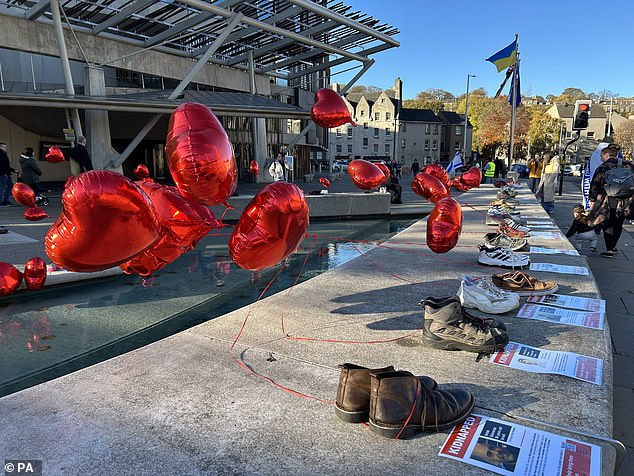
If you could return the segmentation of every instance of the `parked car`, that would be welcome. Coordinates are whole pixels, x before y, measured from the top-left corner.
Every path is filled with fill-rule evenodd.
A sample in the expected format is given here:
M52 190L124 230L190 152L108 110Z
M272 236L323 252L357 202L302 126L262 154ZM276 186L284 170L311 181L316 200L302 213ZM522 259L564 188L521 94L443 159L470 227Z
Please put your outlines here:
M571 176L581 176L581 164L569 164L564 167L564 175Z
M511 165L510 172L517 172L520 179L521 178L528 178L529 176L529 170L526 164L516 163L515 163Z
M344 172L348 170L348 161L346 160L340 160L333 163L333 171L335 172L344 171Z

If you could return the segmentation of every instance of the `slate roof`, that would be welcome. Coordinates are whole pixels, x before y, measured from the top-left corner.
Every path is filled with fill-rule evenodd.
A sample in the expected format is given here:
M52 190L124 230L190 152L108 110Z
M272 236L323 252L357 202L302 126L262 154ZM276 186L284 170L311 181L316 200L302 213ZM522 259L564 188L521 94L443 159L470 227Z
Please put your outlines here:
M438 115L445 124L452 125L464 125L464 115L462 115L452 111L440 111ZM468 122L468 127L472 127L472 123Z
M399 118L401 121L414 122L439 123L442 123L442 121L432 110L428 109L401 108Z
M557 112L560 118L572 118L574 114L574 105L566 104L556 104ZM590 109L590 118L608 118L604 108L599 104L593 102Z

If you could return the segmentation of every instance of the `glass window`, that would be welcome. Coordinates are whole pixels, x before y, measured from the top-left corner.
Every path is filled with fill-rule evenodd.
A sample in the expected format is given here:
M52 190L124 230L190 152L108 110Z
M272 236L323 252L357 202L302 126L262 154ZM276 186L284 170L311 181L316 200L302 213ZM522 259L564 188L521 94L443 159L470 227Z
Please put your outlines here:
M360 112L360 117L364 117L365 115L365 110L361 109Z
M433 140L433 150L437 150L438 142L437 140Z
M348 153L352 153L352 144L349 144L348 143L347 148Z
M455 129L455 134L457 135L461 135L462 131L462 127L460 126L456 126Z
M587 133L587 137L590 138L594 138L594 132L592 131L588 131Z
M376 121L380 120L380 112L375 112L374 117L374 118Z
M425 124L425 133L428 134L430 133L430 124Z
M434 124L433 129L433 134L438 134L438 125L436 124Z
M378 153L379 149L379 144L373 144L373 151L374 153Z
M406 141L405 139L401 139L401 148L405 148L406 146Z
M405 132L406 130L406 125L407 124L403 123L401 125L401 131Z
M457 141L456 140L454 148L455 150L459 150L460 148L460 143L461 142Z
M338 127L338 129L336 129L336 137L341 137L342 133L341 135L341 131Z
M391 119L391 112L386 112L386 121Z
M384 150L386 155L390 153L390 148L391 144L387 143L385 144L384 145Z
M385 103L385 98L381 98L381 103Z
M429 141L430 143L429 139L425 139L424 145L424 149L427 150L429 150L429 145L430 147Z
M380 131L378 128L374 128L374 137L379 137Z
M363 128L366 129L368 129L368 123L366 122L363 123Z
M341 153L342 151L342 145L337 145L336 147L336 151L337 153Z
M367 149L368 145L368 138L366 137L367 138L363 138L363 147L366 147Z
M348 127L347 132L348 137L352 137L353 133L353 131L352 127Z
M385 133L386 136L391 136L391 130L390 128L386 128Z

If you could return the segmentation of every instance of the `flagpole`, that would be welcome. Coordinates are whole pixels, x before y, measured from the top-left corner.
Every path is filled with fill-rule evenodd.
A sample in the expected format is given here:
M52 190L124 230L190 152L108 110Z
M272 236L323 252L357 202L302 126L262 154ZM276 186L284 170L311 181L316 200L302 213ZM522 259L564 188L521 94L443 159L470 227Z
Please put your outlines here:
M467 139L468 117L468 111L469 89L469 79L472 77L476 77L476 75L467 74L467 82L465 102L465 113L464 128L464 132L463 130L464 136L463 155L464 163L467 163L466 155L467 147Z
M519 68L519 64L520 60L519 55L518 34L516 34L516 60L512 78L512 106L511 123L510 132L509 149L508 162L507 166L509 170L513 161L513 148L515 127L516 113L516 102L518 91L517 93L516 86L517 83L516 78L517 72Z

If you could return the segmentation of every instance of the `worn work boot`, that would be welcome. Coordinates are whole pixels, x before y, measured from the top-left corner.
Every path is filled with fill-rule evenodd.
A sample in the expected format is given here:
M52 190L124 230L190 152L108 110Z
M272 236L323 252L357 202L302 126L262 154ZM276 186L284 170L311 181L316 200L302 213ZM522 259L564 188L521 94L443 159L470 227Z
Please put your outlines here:
M358 423L368 421L370 402L370 373L374 372L393 371L395 367L391 366L380 369L370 369L350 363L346 363L338 366L341 370L337 392L335 411L336 415L345 422L354 423ZM418 378L422 385L430 389L435 389L438 383L430 377L422 376Z
M454 304L462 305L459 295L452 295L454 296L438 298L429 297L419 302L418 306L422 306L428 303L432 306L439 308ZM493 318L483 318L471 315L463 309L464 317L478 325L487 325L491 327L495 327L505 331L507 330L506 326L504 323Z
M438 432L450 428L466 419L474 407L474 398L469 392L462 390L446 390L430 389L423 386L417 378L407 371L388 371L371 374L371 392L369 426L371 431L385 437L392 438L406 438L412 436L418 431Z
M509 341L508 334L498 321L476 318L467 313L461 305L459 300L449 299L439 301L433 298L428 298L423 301L424 307L424 324L422 334L422 342L432 347L445 350L463 350L482 354L491 354L504 348Z

